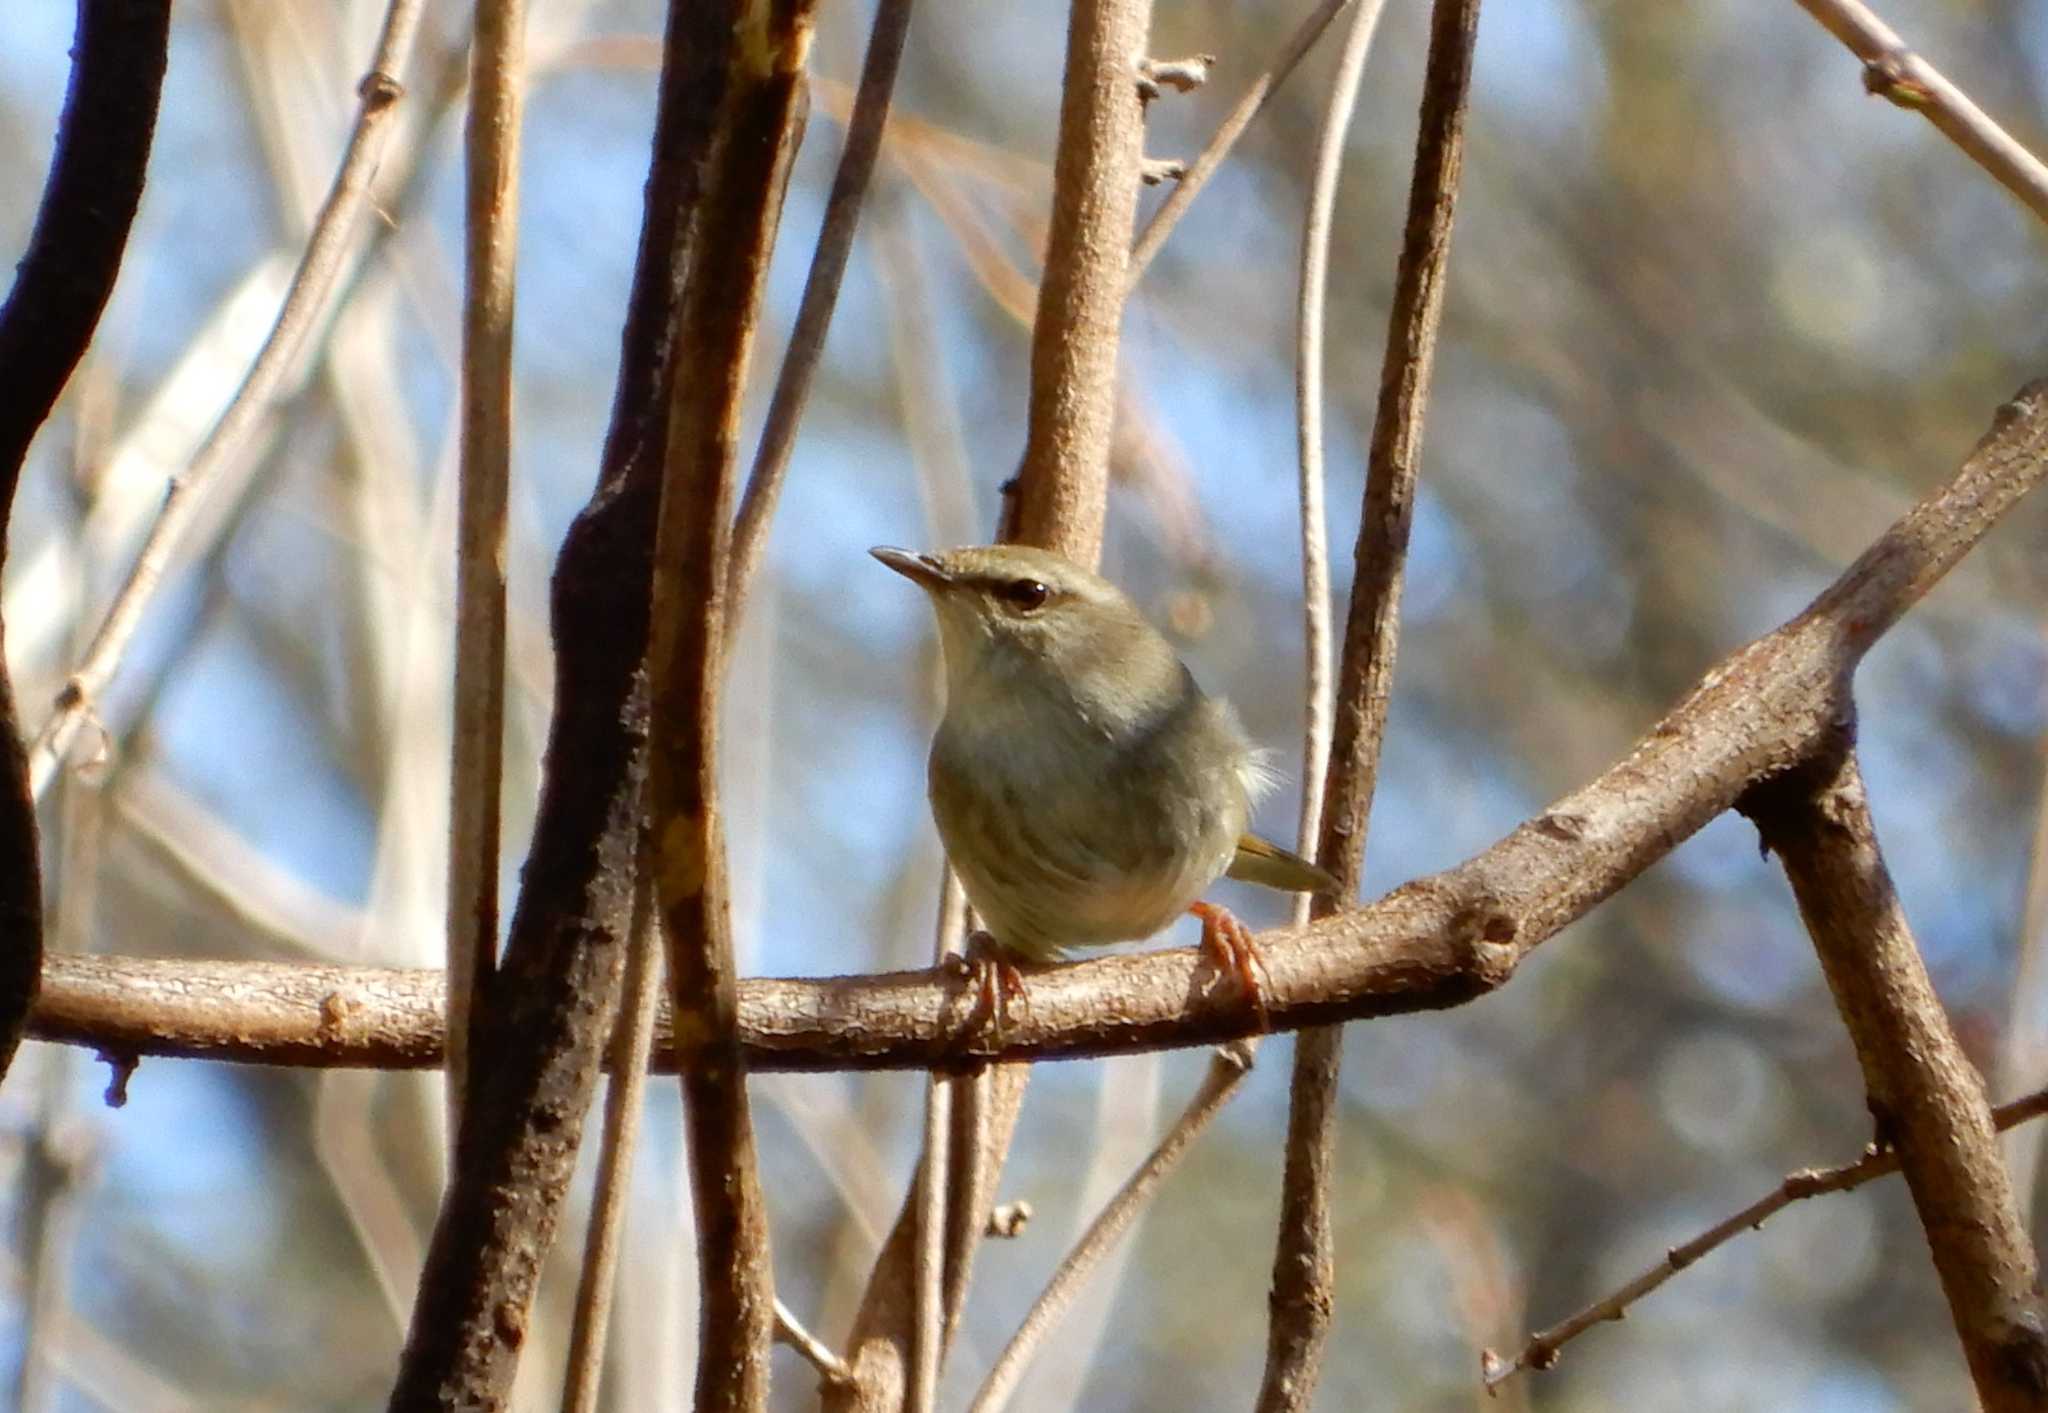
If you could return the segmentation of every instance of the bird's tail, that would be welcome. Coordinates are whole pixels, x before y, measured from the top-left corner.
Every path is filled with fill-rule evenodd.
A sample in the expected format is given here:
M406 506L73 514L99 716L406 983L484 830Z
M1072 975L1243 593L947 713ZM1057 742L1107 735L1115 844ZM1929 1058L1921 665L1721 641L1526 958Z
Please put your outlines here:
M1226 876L1280 890L1336 897L1340 891L1338 881L1321 867L1256 835L1248 833L1241 835L1232 861L1226 870Z

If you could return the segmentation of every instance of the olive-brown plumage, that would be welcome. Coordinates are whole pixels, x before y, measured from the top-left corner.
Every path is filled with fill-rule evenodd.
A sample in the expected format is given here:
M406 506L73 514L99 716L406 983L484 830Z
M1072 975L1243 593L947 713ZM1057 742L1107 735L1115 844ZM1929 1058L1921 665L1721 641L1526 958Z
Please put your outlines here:
M942 842L984 927L1000 947L1034 961L1056 960L1067 948L1147 938L1192 909L1204 915L1204 942L1229 954L1248 985L1256 985L1248 962L1231 950L1244 942L1242 925L1198 899L1223 874L1287 891L1330 892L1336 884L1324 871L1248 831L1252 802L1268 777L1231 706L1204 694L1165 639L1110 582L1049 552L1018 546L986 546L928 555L877 547L874 556L926 589L939 624L948 700L929 758L929 798Z

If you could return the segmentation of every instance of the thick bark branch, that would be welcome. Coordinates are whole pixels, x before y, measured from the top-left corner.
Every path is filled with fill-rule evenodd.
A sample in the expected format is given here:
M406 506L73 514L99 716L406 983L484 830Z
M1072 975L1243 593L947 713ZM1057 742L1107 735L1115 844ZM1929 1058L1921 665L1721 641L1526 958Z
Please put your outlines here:
M1813 756L1838 718L1860 656L2048 472L2048 381L2022 388L1949 482L1923 499L1792 622L1725 659L1613 767L1463 864L1405 885L1373 903L1305 926L1261 933L1272 1021L1279 1028L1457 1005L1504 983L1526 952L1586 913L1755 786ZM739 1029L749 1069L785 1070L968 1067L994 1059L1066 1058L1211 1043L1247 1034L1255 1021L1229 987L1217 987L1194 949L1165 949L1053 967L1031 977L1031 1004L1008 1017L1002 1046L963 1031L976 999L930 971L828 979L754 979L739 985ZM171 1055L299 1065L426 1067L440 1063L439 973L283 964L51 957L29 1034L100 1049L116 1057Z
M1740 804L1784 866L1861 1065L1879 1139L1896 1149L1986 1413L2018 1413L2048 1406L2048 1347L2033 1247L2020 1218L1981 1078L1963 1052L1934 991L1882 858L1853 750L1853 722L1846 714L1814 761L1751 792Z
M59 122L50 171L27 246L0 318L0 547L2 562L16 489L29 447L82 357L113 289L141 197L167 58L169 0L82 0L78 12L72 79ZM9 1070L33 1005L43 963L42 891L35 806L14 692L0 651L0 885L0 1024L0 1076Z
M534 832L505 952L472 1035L475 1062L463 1108L453 1177L437 1220L391 1405L394 1410L504 1407L541 1264L550 1248L592 1094L629 930L643 787L646 722L640 675L647 642L654 521L674 367L671 357L680 305L682 237L702 193L702 172L726 83L719 15L675 3L666 37L640 243L623 334L620 375L597 487L566 535L553 580L552 620L557 659L554 711ZM329 1032L353 1027L355 992L316 997L316 1012Z

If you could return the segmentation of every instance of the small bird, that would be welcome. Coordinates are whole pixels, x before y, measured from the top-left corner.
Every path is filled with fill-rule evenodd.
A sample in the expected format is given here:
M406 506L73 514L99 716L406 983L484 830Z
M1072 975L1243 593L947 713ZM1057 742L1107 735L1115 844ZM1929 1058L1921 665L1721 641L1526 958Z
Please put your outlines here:
M947 703L928 758L928 794L941 841L995 950L1004 993L1021 991L1022 981L1005 957L1054 962L1072 948L1148 938L1185 913L1202 918L1204 950L1236 977L1264 1023L1259 962L1249 931L1226 909L1199 899L1223 875L1283 890L1335 895L1339 884L1328 872L1247 830L1254 798L1274 781L1229 703L1205 695L1171 646L1121 591L1100 576L1045 550L1003 544L927 554L880 546L870 553L926 590L936 614L946 672ZM986 975L983 994L996 1006Z

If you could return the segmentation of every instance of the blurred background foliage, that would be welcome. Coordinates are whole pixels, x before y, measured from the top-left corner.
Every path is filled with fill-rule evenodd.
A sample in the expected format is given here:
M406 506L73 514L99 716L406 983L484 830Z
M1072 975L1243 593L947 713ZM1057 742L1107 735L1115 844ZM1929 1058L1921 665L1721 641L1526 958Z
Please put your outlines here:
M1863 95L1855 61L1788 1L1488 0L1367 891L1455 863L1609 762L1720 655L1787 617L1971 445L1999 401L2048 367L2048 269L2040 227L1922 120ZM436 964L440 955L459 274L462 12L436 0L375 233L317 366L260 437L165 588L45 820L54 946L130 953ZM1478 1404L1478 1355L1593 1299L1800 1165L1851 1158L1870 1135L1855 1067L1779 874L1733 818L1718 821L1473 1007L1351 1027L1346 1058L1338 1320L1322 1407L1450 1410ZM984 539L1022 444L1031 284L1047 197L1064 9L985 3L924 5L913 26L893 129L733 676L726 768L746 968L816 974L921 964L939 869L920 764L938 690L925 606L861 551ZM0 1097L16 1223L0 1286L0 1361L23 1356L36 1232L65 1297L39 1323L66 1409L381 1407L441 1173L436 1079L144 1063L118 1113L90 1056L32 1046ZM32 727L120 578L166 481L237 384L331 173L380 7L368 0L219 0L179 5L158 143L135 243L93 353L31 459L6 570L7 645ZM1302 188L1333 45L1292 79L1170 243L1128 313L1124 413L1105 560L1289 763L1302 720L1291 347ZM1866 766L1880 828L1938 986L2000 1099L2048 1081L2048 988L2023 925L2043 767L2042 510L2022 511L1872 655L1860 679ZM515 890L547 722L546 582L555 545L594 477L639 215L660 15L654 0L536 0L520 248L506 898ZM1960 1357L1903 1189L1895 1181L1801 1206L1720 1251L1504 1399L1545 1410L1953 1409L1969 1402ZM1241 1407L1260 1367L1290 1044L1283 1038L1041 1361L1022 1408ZM840 1339L913 1161L919 1079L763 1076L755 1085L782 1293L827 1340ZM986 1250L947 1389L964 1395L1082 1223L1143 1152L1207 1061L1194 1052L1040 1068L1003 1188L1038 1211L1023 1237ZM1331 537L1343 596L1405 189L1427 6L1392 0L1371 62L1342 187L1330 309ZM655 1084L607 1389L614 1409L684 1408L694 1320L673 1084ZM1892 0L1886 18L2037 152L2047 147L2048 3ZM0 5L0 251L25 241L67 75L70 3ZM1151 154L1189 156L1306 10L1306 0L1161 5L1154 52L1219 56L1209 88L1151 105ZM870 8L825 8L812 125L791 189L757 386L779 356L830 178ZM527 1407L554 1406L576 1240L553 1264L520 1387ZM778 1406L809 1406L811 1373L780 1350ZM2035 1190L2034 1143L2013 1139L2023 1190Z

